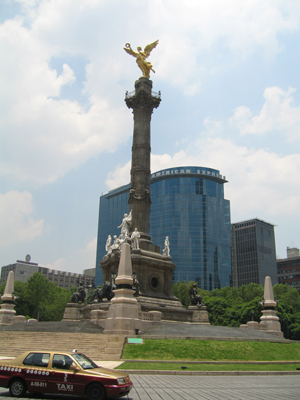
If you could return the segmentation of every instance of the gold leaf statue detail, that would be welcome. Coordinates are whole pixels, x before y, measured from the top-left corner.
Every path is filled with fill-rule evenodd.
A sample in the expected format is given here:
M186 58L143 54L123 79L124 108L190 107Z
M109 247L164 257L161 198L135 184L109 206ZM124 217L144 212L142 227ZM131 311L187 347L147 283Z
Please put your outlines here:
M146 61L146 58L148 58L151 52L157 45L159 41L159 39L151 44L149 44L145 47L143 52L141 47L137 47L137 52L133 51L130 44L126 42L124 49L127 53L135 57L136 58L136 62L141 70L142 70L143 76L149 79L150 77L150 70L154 72L152 63Z

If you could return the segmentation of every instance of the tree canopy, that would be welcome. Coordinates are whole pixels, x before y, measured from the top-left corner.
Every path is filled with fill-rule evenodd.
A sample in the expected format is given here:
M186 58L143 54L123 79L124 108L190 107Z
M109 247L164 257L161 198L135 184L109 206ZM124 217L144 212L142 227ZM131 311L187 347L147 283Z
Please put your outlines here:
M16 315L23 315L29 318L36 318L39 314L39 321L60 321L63 317L64 310L67 304L71 299L73 291L71 290L60 288L41 274L37 272L30 277L26 283L19 281L14 281L15 307ZM0 292L3 293L4 291L5 284L0 285ZM76 287L72 288L76 290Z
M253 283L237 288L225 287L209 292L198 288L198 294L202 296L203 302L206 305L209 316L210 323L213 325L220 325L237 327L252 320L260 322L262 307L260 303L264 295L264 289L262 285ZM274 297L278 304L276 308L277 314L280 320L282 330L285 338L300 340L300 296L297 290L289 287L285 284L277 284L273 287ZM192 281L188 283L183 282L176 282L172 287L174 294L187 309L190 303L190 289L195 282Z

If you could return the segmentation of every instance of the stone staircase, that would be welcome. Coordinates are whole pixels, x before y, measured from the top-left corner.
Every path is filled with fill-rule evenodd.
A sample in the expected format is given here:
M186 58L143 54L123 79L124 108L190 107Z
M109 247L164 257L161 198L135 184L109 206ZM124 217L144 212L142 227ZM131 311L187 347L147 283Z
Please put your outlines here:
M87 333L77 333L41 332L4 331L0 331L0 357L15 357L26 351L35 350L64 351L69 352L75 349L85 354L92 359L96 361L117 361L121 358L126 337L117 335L110 335Z

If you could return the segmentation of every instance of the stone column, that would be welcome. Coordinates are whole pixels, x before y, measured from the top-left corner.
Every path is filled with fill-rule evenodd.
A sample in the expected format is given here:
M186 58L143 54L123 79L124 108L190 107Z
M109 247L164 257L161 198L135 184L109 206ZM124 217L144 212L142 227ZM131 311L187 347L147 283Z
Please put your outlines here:
M161 100L159 95L153 95L152 90L152 81L142 76L135 84L135 90L134 94L126 94L125 101L128 107L133 110L134 122L132 154L131 176L130 193L128 202L130 211L132 209L132 218L131 233L136 227L140 234L142 239L151 240L149 233L150 206L151 202L150 195L150 154L151 150L150 137L150 125L153 109L158 107Z

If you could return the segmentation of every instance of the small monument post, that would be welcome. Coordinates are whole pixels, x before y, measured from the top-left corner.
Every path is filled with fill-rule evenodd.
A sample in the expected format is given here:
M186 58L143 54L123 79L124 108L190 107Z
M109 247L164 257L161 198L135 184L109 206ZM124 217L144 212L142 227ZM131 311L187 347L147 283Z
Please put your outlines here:
M130 245L127 243L123 243L118 272L115 282L117 289L114 290L115 295L111 300L111 304L108 311L107 317L104 323L104 333L113 334L132 335L141 328L141 321L139 318L140 306L137 300L134 296L135 292L132 288L133 284L132 271L131 254Z
M5 287L4 294L0 297L3 302L0 306L1 307L0 312L0 325L10 325L14 323L15 316L16 312L14 309L15 305L13 301L14 299L13 292L14 294L14 272L10 271L8 275L8 278Z
M283 333L281 330L281 325L279 321L279 317L277 316L277 312L275 309L277 303L274 299L273 289L271 280L270 276L266 276L265 279L264 294L264 298L262 314L263 314L260 319L260 325L263 330L269 333L271 333L281 337L283 337Z

